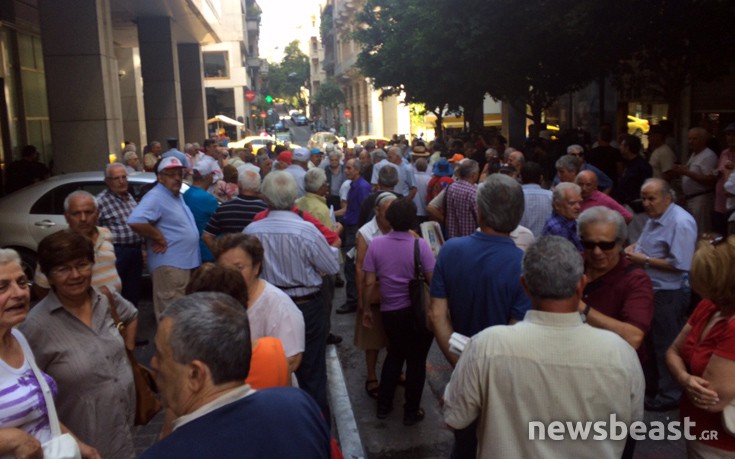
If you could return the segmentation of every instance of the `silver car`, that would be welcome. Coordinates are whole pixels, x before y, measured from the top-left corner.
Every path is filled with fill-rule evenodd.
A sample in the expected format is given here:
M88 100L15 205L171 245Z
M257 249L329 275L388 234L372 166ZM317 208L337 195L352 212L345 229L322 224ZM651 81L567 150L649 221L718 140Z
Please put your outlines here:
M17 191L0 199L0 247L15 249L21 256L24 270L31 276L36 266L36 251L39 242L45 237L68 226L65 220L63 204L67 195L76 190L86 190L95 196L106 188L103 172L82 172L55 176L43 181ZM154 183L157 177L152 173L136 173L129 175L128 179L130 191L138 201L142 197L144 186ZM188 188L184 184L182 193Z

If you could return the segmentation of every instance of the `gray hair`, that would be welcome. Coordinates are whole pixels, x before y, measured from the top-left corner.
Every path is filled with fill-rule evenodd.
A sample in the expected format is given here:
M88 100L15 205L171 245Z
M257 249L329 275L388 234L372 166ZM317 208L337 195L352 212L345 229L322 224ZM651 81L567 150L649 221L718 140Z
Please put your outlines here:
M378 184L385 187L393 187L397 185L399 181L399 177L397 168L393 165L385 165L380 168L378 175Z
M106 165L105 170L105 178L109 178L110 176L110 171L115 168L121 168L125 169L125 165L121 163L110 163Z
M328 154L329 159L331 159L334 157L336 157L340 159L342 158L342 154L338 151L334 151Z
M374 164L384 159L387 159L387 153L381 149L376 149L370 152L371 161Z
M353 168L354 168L361 173L362 173L364 167L362 161L361 161L356 157L349 160L347 161L353 161Z
M324 170L318 167L316 167L307 171L304 177L304 187L306 192L317 193L327 180L326 174Z
M478 218L481 218L484 225L500 233L510 233L517 227L524 213L525 199L521 185L515 179L503 174L492 174L477 188L476 201L478 212Z
M561 300L573 297L584 271L582 258L577 250L571 242L559 236L542 236L527 249L523 258L522 267L522 272L529 295L533 298Z
M20 266L22 264L21 259L17 251L7 248L9 249L0 249L0 265L6 265L10 263L16 263Z
M126 163L134 158L136 158L138 157L136 152L134 151L128 151L124 154L123 158L123 162ZM109 169L109 164L108 166L108 171Z
M673 189L668 181L658 178L650 178L646 179L641 187L641 189L647 185L652 183L657 184L661 187L660 191L662 196L670 195L672 202L676 202L676 193L674 189Z
M580 163L579 159L575 156L567 154L561 157L556 161L555 166L556 169L562 169L564 170L578 172L580 168Z
M488 148L485 152L485 157L486 159L493 158L498 158L498 151L493 148Z
M421 172L425 172L427 170L428 166L427 160L424 158L418 158L415 162L415 166L417 171Z
M367 149L375 149L376 145L375 141L371 140L367 140L369 141L364 142L364 148Z
M83 190L77 190L67 195L63 203L64 207L64 211L68 212L70 205L71 201L76 198L86 198L92 201L94 205L96 211L98 207L97 202L95 196L87 191Z
M470 178L472 174L479 172L479 164L475 160L469 159L464 159L461 163L458 169L458 177L464 179Z
M584 229L589 225L600 223L614 224L616 227L616 239L621 242L627 240L627 226L622 216L619 212L603 206L594 206L582 212L577 220L577 226L578 235L582 235Z
M298 195L298 188L295 179L290 173L282 171L274 171L267 175L262 183L262 192L269 205L271 210L291 210Z
M124 146L123 153L132 152L136 152L137 150L137 148L135 144L134 143L130 143Z
M355 154L356 155L357 155L363 150L363 146L359 144L355 144L353 150Z
M200 292L186 296L169 305L160 316L161 320L168 318L172 321L169 343L174 360L178 363L186 365L195 360L203 362L208 367L215 385L237 381L242 382L248 377L252 352L249 322L246 310L239 302L229 295L217 292Z
M238 181L238 185L241 193L248 191L257 192L260 188L261 183L261 179L260 174L252 170L246 170L239 174Z
M383 202L387 202L392 201L398 199L398 198L394 193L388 192L381 192L377 197L375 201L375 208L378 208Z
M566 151L568 155L572 155L575 153L584 153L584 149L581 145L575 144L572 145L568 146Z
M553 202L561 202L565 200L566 191L571 190L581 195L581 188L577 184L570 182L562 182L555 187L553 191Z

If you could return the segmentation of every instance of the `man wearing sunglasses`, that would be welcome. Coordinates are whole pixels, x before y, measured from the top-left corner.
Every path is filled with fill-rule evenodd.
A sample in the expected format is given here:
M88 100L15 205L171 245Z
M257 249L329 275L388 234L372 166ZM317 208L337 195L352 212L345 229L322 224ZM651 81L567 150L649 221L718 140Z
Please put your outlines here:
M643 269L622 256L623 244L627 237L627 226L621 214L607 207L595 206L583 211L577 220L579 236L584 249L583 254L586 275L589 282L585 288L579 311L589 325L615 332L638 351L640 357L645 334L649 331L653 313L653 291L651 281Z

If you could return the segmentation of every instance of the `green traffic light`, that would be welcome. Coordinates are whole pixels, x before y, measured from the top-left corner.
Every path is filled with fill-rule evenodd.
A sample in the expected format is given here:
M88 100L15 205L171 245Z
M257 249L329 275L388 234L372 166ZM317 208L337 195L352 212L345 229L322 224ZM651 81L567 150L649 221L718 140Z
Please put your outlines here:
M268 94L265 98L266 103L270 103L269 104L273 102L273 97L269 95Z

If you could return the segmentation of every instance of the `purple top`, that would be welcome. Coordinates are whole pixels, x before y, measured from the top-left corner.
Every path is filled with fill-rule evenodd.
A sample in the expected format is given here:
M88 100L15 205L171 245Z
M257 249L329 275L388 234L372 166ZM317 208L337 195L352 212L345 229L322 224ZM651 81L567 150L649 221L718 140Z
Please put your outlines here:
M347 201L347 209L343 218L343 223L346 225L357 225L359 221L359 215L362 202L365 200L372 190L371 185L361 177L351 183Z
M380 280L381 306L381 311L393 311L410 307L410 299L408 287L409 281L414 278L414 267L413 258L415 237L409 233L392 231L386 235L376 237L369 245L363 265L363 271L375 273ZM424 272L433 272L435 260L429 244L423 239L418 239L420 259Z

